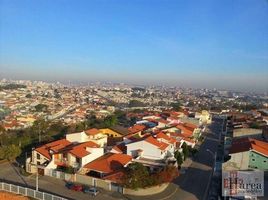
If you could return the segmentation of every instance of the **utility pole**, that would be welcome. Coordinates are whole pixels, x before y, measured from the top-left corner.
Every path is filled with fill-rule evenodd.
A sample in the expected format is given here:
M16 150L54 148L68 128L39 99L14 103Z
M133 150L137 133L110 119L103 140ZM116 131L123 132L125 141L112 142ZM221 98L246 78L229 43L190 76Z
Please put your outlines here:
M39 123L38 128L39 140L39 144L41 141L41 134L40 125L40 121Z
M39 175L37 163L36 165L37 169L36 178L36 191L38 191L39 187L39 180L38 173Z

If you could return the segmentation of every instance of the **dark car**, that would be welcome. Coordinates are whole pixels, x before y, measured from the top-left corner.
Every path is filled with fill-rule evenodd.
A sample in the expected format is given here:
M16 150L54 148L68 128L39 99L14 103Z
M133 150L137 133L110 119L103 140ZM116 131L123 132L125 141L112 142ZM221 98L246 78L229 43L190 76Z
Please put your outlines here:
M75 184L71 182L67 182L65 185L65 187L68 187L66 188L71 189L71 187L75 186L73 185Z
M95 196L100 192L96 189L98 188L92 187L84 186L83 191L85 193L93 195L91 196Z
M82 191L83 189L84 188L80 185L75 185L74 183L68 182L64 185L68 188L68 189L76 191Z

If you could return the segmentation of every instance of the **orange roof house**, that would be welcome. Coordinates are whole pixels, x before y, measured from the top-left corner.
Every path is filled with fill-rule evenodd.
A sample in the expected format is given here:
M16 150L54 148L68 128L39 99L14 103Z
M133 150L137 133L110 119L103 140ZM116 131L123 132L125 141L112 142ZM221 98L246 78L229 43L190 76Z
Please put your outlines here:
M76 157L81 158L90 154L90 152L85 149L88 148L97 148L101 147L97 144L91 141L87 141L89 142L80 143L82 144L74 145L68 152L70 153Z
M111 174L121 170L123 168L132 161L132 157L128 155L124 154L106 153L108 154L106 154L87 164L83 167L90 171L95 171L105 175Z
M250 138L238 138L240 139L235 139L232 143L232 145L229 151L230 155L231 154L248 151L253 151L257 153L261 154L267 157L268 157L268 143L263 141L258 140Z
M164 150L170 145L168 144L167 143L158 141L158 140L151 136L150 136L146 138L145 141L155 146L161 150Z
M55 153L57 153L61 150L67 147L67 146L72 144L71 142L65 139L60 139L62 140L59 140L46 144L35 149L35 151L36 151L41 154L45 157L50 160L51 159L51 155Z
M95 128L91 128L93 129L89 129L85 131L84 132L88 135L95 135L101 132L97 129Z
M129 134L134 134L145 130L146 128L146 126L141 124L137 124L133 126L129 128L128 127Z
M157 139L161 139L160 140L162 139L166 141L171 144L172 144L176 143L176 139L173 138L169 136L162 132L160 132L156 134Z

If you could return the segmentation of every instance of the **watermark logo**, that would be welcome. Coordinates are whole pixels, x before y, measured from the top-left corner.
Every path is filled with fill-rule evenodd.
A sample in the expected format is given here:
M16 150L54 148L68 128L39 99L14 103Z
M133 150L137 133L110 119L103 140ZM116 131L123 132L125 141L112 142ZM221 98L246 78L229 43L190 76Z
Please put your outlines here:
M264 196L264 172L262 171L223 171L222 174L222 196L231 196L235 197L248 196L253 197L260 196Z

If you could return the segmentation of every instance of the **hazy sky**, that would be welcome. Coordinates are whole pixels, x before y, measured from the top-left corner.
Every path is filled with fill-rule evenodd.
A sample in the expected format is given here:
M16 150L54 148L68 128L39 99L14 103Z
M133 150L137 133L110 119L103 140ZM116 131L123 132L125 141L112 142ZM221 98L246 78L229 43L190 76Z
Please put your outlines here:
M51 80L111 81L120 81L140 84L149 83L169 84L188 87L202 87L236 89L246 89L258 91L268 91L268 1L264 0L174 0L48 0L17 0L0 0L0 77L20 79Z

